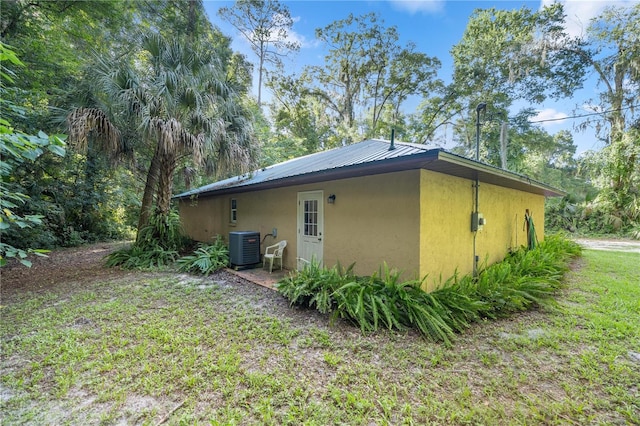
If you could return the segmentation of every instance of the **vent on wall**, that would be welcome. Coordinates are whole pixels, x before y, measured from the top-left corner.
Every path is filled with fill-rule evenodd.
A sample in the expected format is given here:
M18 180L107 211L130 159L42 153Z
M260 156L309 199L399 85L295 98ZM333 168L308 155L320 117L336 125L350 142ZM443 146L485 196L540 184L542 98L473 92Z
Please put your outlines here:
M232 266L243 266L252 265L260 263L260 233L252 231L237 231L229 233L229 250L230 262Z

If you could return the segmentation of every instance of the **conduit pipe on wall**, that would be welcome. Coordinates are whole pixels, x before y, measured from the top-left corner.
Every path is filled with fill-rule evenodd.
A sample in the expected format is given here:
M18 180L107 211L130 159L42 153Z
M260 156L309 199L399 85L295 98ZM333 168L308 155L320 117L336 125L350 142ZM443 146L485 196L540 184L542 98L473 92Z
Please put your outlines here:
M477 105L476 110L476 161L480 162L480 111L486 111L486 106L487 106L485 102L482 102ZM478 271L478 256L476 250L476 246L477 228L474 232L473 241L473 273L474 277L477 277ZM478 218L479 210L479 181L478 176L476 171L475 188L475 214Z
M476 226L476 230L472 232L474 233L473 238L473 276L477 278L478 270L478 256L476 250L476 239L478 231ZM479 181L476 176L474 187L475 197L475 217L478 218L478 207ZM472 222L474 219L472 214L472 216Z

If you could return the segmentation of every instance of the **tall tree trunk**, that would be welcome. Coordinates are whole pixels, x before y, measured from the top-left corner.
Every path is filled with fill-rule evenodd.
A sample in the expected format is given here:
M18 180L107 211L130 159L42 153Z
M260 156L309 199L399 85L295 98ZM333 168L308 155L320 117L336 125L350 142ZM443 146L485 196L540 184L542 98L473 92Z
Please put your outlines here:
M152 213L153 203L153 198L157 188L160 172L160 155L157 147L150 164L147 176L141 207L137 231L136 242L140 234L140 230L149 224L149 221Z
M625 117L622 110L624 99L624 80L626 73L626 68L621 66L614 67L613 88L609 95L611 107L611 111L608 119L611 127L609 144L614 147L614 152L616 152L616 161L620 161L620 166L615 168L614 185L614 190L619 191L627 190L626 186L627 180L634 168L635 158L628 158L626 154L627 150L625 147L624 134L626 126ZM624 206L617 205L618 208L623 208Z
M84 188L91 193L95 193L96 189L96 179L98 172L98 167L97 163L99 160L97 153L93 146L94 140L92 132L90 132L89 135L90 141L88 145L87 150L84 167ZM90 229L95 218L95 215L89 210L94 209L95 205L83 202L78 217L78 222L82 225L84 229Z
M197 19L196 13L196 9L197 5L195 0L189 0L188 12L187 35L188 39L191 41L195 40Z
M176 160L175 155L164 154L160 162L160 170L158 183L157 200L157 210L159 215L166 216L168 215L171 207L171 201L173 182L173 177L176 165Z
M260 109L262 105L261 102L261 96L262 84L264 68L264 51L262 45L261 46L261 51L259 59L259 73L258 94L258 106Z

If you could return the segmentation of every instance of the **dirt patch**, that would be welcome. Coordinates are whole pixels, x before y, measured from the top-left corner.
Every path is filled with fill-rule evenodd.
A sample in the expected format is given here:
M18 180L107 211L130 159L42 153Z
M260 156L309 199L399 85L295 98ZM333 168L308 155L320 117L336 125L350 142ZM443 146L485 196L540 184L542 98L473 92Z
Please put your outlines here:
M91 284L108 281L116 281L139 275L141 271L131 271L105 267L105 257L110 253L127 246L128 242L102 243L52 251L46 258L34 256L32 268L28 268L15 261L0 270L0 299L2 306L14 303L31 294L51 292L57 294L59 298L58 303L63 303L78 289L91 287ZM268 310L271 315L319 325L326 323L326 318L317 311L289 307L288 301L271 288L258 285L227 269L205 277L199 277L171 272L149 272L148 276L160 276L167 275L183 277L183 282L190 284L200 279L199 288L204 290L214 285L226 288L230 296L238 297L242 301L250 300L253 308ZM270 274L266 272L272 280L274 276L284 276L284 274ZM345 323L344 327L351 328Z
M128 272L115 268L107 268L104 264L104 259L109 253L129 245L125 242L113 242L111 243L102 243L52 251L47 257L31 257L33 264L31 268L27 268L16 261L10 261L8 265L0 270L1 293L3 302L17 295L27 292L44 292L56 287L80 282L85 283L125 276Z
M600 239L576 239L575 241L581 246L586 249L610 251L614 251L631 252L640 253L640 241L628 240Z

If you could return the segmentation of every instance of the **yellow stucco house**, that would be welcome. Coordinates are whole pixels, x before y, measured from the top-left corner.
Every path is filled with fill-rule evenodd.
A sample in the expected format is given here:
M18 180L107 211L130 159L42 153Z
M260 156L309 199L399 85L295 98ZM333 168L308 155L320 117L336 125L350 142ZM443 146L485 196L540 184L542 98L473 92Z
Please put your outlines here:
M511 249L527 243L523 228L525 209L529 210L535 219L538 240L544 239L544 197L563 195L558 190L520 175L462 157L440 149L431 149L424 145L378 140L366 141L294 159L243 175L224 180L177 195L181 217L186 233L195 240L209 242L218 235L228 238L230 232L249 231L259 232L263 248L280 240L289 241L284 256L284 268L295 269L301 264L300 259L316 258L329 267L339 261L344 266L355 262L355 273L370 276L383 262L402 271L405 278L427 277L425 286L429 287L455 273L468 274L485 261L490 264L502 260Z

